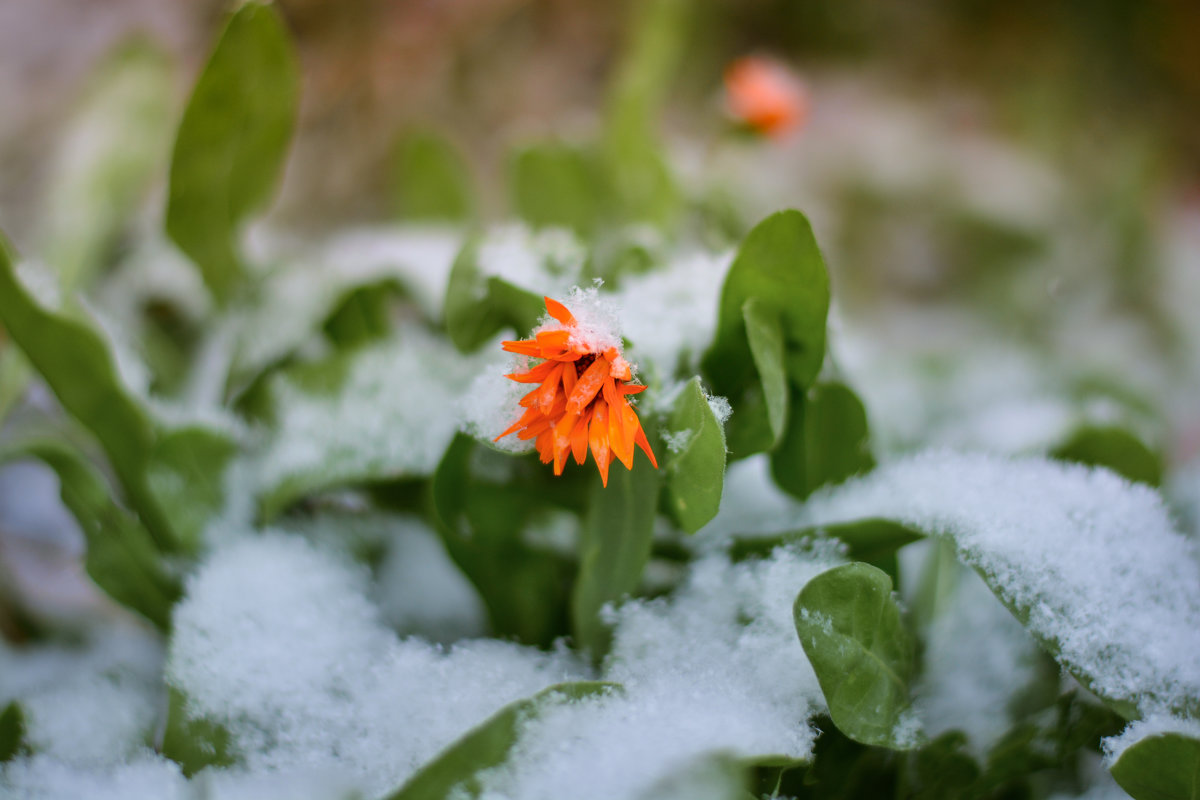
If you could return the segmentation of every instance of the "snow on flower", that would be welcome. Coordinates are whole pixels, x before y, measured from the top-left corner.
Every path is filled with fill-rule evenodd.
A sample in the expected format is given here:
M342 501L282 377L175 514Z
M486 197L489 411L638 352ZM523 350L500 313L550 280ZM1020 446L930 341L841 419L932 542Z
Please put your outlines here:
M553 462L555 474L561 475L569 453L582 466L590 448L605 487L613 454L628 468L632 469L635 445L642 449L656 469L658 465L634 408L626 398L647 388L643 385L632 384L632 369L621 353L619 339L580 323L564 304L546 296L546 308L553 320L536 331L533 339L503 342L503 350L522 356L543 359L537 365L507 375L512 381L538 385L520 400L520 406L526 409L522 416L495 440L517 433L519 440L533 439L543 463Z

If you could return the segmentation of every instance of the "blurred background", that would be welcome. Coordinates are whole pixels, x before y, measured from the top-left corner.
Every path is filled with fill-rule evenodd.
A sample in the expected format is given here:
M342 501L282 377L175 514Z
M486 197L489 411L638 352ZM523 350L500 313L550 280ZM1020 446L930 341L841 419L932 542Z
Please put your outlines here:
M726 251L763 215L783 207L800 207L813 221L834 281L832 367L861 391L881 451L936 445L1017 453L1046 451L1078 424L1118 424L1136 433L1178 476L1176 506L1196 517L1200 498L1200 111L1200 5L1192 0L1126 0L869 2L857 0L725 0L616 3L598 0L277 0L298 52L302 90L298 130L267 226L316 238L349 227L399 221L404 200L397 197L398 144L409 131L432 131L453 145L471 178L473 213L484 222L512 218L519 210L510 182L515 155L527 143L553 141L585 145L601 139L622 94L636 98L689 207L687 221L659 228L683 243ZM155 260L173 249L161 234L167 171L176 126L190 90L230 8L226 0L0 0L0 226L23 254L48 262L61 273L118 274L153 242ZM774 60L803 100L796 124L777 135L757 135L731 118L725 82L731 63L750 54ZM153 321L166 305L142 308Z

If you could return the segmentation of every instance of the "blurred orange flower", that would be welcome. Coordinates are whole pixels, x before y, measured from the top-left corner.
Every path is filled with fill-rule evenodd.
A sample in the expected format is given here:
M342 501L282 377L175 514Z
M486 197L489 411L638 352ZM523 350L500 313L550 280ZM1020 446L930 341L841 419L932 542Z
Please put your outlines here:
M802 82L783 64L765 57L749 56L735 60L726 68L724 76L726 101L729 112L733 117L761 134L779 138L802 125L808 116L809 106L808 92Z
M496 441L513 433L523 440L534 439L543 464L553 462L555 475L561 475L569 453L582 466L590 449L606 488L612 455L616 456L628 469L632 469L635 445L641 448L657 469L657 463L637 414L626 398L644 390L646 386L627 383L632 377L630 366L614 345L596 353L585 336L575 336L577 320L563 304L547 297L544 302L550 315L561 324L560 328L539 331L533 339L502 342L504 351L544 360L525 371L505 376L520 383L539 384L519 401L526 410L519 420L497 437Z

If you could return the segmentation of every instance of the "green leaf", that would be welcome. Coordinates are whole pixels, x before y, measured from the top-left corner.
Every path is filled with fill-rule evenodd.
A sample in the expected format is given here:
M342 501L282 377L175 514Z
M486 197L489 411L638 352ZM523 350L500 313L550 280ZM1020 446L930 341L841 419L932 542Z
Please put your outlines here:
M513 158L510 177L514 204L517 214L533 227L564 227L572 229L581 237L586 237L595 231L600 218L599 175L586 154L575 148L559 143L546 143L521 149Z
M594 480L582 531L580 569L572 597L572 618L575 641L580 647L590 651L594 659L600 659L607 651L612 634L599 617L601 607L635 592L650 554L658 494L658 472L644 463L635 463L633 470L626 470L618 464L611 469L607 488Z
M47 310L37 303L17 278L14 262L5 240L0 236L0 318L12 338L57 396L64 409L86 427L100 442L131 504L137 511L159 547L164 550L175 549L179 543L165 515L149 489L145 473L148 454L153 446L155 434L150 418L122 383L113 358L104 339L89 326L64 314Z
M0 453L0 461L29 457L40 459L57 473L63 502L76 518L85 536L87 549L84 565L91 579L115 601L140 614L162 631L169 630L171 608L182 592L179 583L165 567L151 537L136 519L113 501L108 487L100 474L76 453L58 442L46 440L31 440L6 446Z
M174 118L172 68L164 53L144 41L121 47L96 68L82 104L67 124L65 138L50 169L44 197L39 251L59 276L63 290L80 288L115 255L122 233L151 190L168 156Z
M910 691L914 670L914 641L901 621L899 608L892 596L892 581L883 571L864 563L852 563L831 569L810 580L801 590L794 605L794 620L801 644L814 669L835 725L846 735L861 743L905 751L921 743L912 718Z
M855 561L864 562L883 570L895 582L898 576L896 552L899 548L925 538L925 534L898 522L882 518L868 518L859 520L828 525L814 526L762 537L739 537L734 539L730 547L730 557L735 560L767 556L780 545L823 537L835 538L846 544L848 556Z
M755 299L765 319L777 314L782 328L785 370L791 383L806 388L814 382L824 358L826 321L830 295L828 275L809 222L800 211L786 210L767 217L746 236L727 275L721 296L715 342L703 361L716 392L728 397L740 396L753 371L743 310L748 299Z
M676 442L678 450L669 455L665 473L668 504L681 528L693 534L715 516L720 505L726 458L725 439L722 425L712 410L698 377L688 382L675 401L669 424L672 435L677 440L686 436L686 442Z
M24 747L23 740L25 733L25 727L24 714L21 707L15 699L8 703L0 714L0 765L11 760L23 751Z
M545 512L550 501L582 506L584 472L578 471L557 477L534 457L519 458L493 450L460 433L455 437L434 474L432 488L434 520L452 559L477 588L488 610L493 634L547 647L566 631L569 585L575 567L560 554L532 547L524 536L538 512ZM568 496L577 491L580 497Z
M398 217L405 220L428 221L466 221L472 216L473 208L470 175L460 155L450 141L431 130L410 129L398 139L394 159L392 192L394 207Z
M771 455L772 475L779 486L797 497L804 498L820 487L841 482L854 475L871 470L876 465L870 450L869 430L865 410L861 402L852 390L840 383L818 383L805 394L794 391L788 416L788 427L781 443Z
M1066 440L1053 449L1050 455L1057 459L1111 469L1131 481L1141 482L1154 487L1161 486L1164 468L1162 455L1146 446L1141 440L1123 428L1115 426L1089 426L1078 428Z
M401 289L394 280L386 279L381 281L358 286L345 293L323 324L323 328L329 339L341 348L351 348L387 337L391 330L390 301Z
M518 740L523 725L545 710L621 690L620 684L584 681L554 685L531 697L510 704L456 741L424 766L401 787L386 796L383 800L444 800L449 797L464 798L478 798L483 792L483 773L504 763Z
M479 238L469 238L456 259L449 276L443 315L448 336L457 349L464 353L473 351L492 339L496 333L508 325L521 336L532 329L544 311L542 298L495 277L482 275L477 264Z
M172 687L168 691L168 712L162 746L163 755L179 763L185 776L191 777L203 769L211 766L222 767L234 765L240 760L229 731L221 725L208 720L191 718L187 712L187 697L180 691Z
M271 4L248 1L233 13L196 83L179 127L172 158L166 228L169 235L198 266L211 291L221 302L229 299L244 276L244 268L236 251L238 228L248 215L264 206L274 192L295 122L298 96L297 67L285 27Z
M1180 733L1171 732L1148 735L1127 748L1110 768L1111 774L1118 784L1136 800L1200 800L1200 739Z
M146 474L148 486L168 517L186 552L196 552L201 548L204 528L210 519L224 507L226 492L224 482L225 471L238 453L238 446L226 433L198 425L191 425L163 432L157 439L150 454Z
M682 197L664 157L660 137L657 132L659 116L680 66L691 26L692 5L685 0L649 0L630 5L629 38L616 68L606 110L604 138L605 176L611 186L613 210L621 219L652 223L667 228L679 214Z
M784 432L787 420L789 393L787 378L785 374L783 333L779 312L752 296L743 304L742 311L748 343L754 366L760 381L769 424L772 436L770 447L776 446Z
M31 373L28 363L20 351L6 340L3 328L0 328L0 422L2 422L9 412L23 396Z

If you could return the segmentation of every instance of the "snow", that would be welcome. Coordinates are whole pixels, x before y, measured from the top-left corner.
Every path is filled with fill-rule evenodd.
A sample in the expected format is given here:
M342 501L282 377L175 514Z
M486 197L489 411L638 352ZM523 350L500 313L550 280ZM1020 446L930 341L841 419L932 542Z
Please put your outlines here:
M190 800L196 796L183 777L178 764L146 751L124 763L89 767L62 762L50 755L40 755L14 761L0 768L0 791L7 800L151 800Z
M597 279L594 286L584 288L575 286L568 291L565 297L552 297L565 305L574 317L574 324L566 325L554 319L547 313L534 330L535 335L543 331L566 330L571 334L570 343L590 353L600 354L612 346L622 351L622 331L625 315L622 308L606 294L601 292L602 282Z
M614 299L622 310L622 326L631 343L631 359L646 362L646 369L653 368L661 381L671 378L680 366L688 376L697 370L700 357L710 344L714 336L720 292L733 257L733 252L709 253L698 251L675 256L660 269L623 277Z
M580 282L588 252L574 235L565 229L547 228L535 231L522 224L502 224L489 228L479 245L476 264L483 276L493 276L538 295L548 295L561 300L571 288Z
M947 602L945 611L934 620L925 640L922 678L916 690L916 706L931 739L949 730L960 730L968 736L968 750L982 763L991 748L1015 723L1008 711L1009 705L1018 693L1037 679L1037 665L1041 655L1035 640L994 596L983 580L970 570L961 569L953 596Z
M288 355L306 342L334 310L337 302L355 288L394 279L407 289L428 319L439 320L450 270L463 238L461 232L453 228L431 227L356 228L319 243L293 242L277 236L262 244L261 259L283 263L265 280L260 303L236 316L239 369L254 372Z
M385 555L379 567L372 597L386 623L400 633L419 635L431 641L447 642L485 634L488 626L486 610L475 588L450 559L436 533L417 517L405 516L386 521L390 534Z
M602 678L623 683L624 691L550 709L527 721L510 761L486 774L484 796L487 800L558 798L637 798L699 759L720 753L736 757L778 755L802 760L811 756L815 733L808 721L825 708L821 690L797 640L791 614L795 595L807 581L840 560L833 542L812 549L780 548L768 559L731 564L721 556L706 557L695 565L685 586L669 600L635 601L609 612L615 627L614 645Z
M1200 699L1200 569L1196 565L1195 544L1176 531L1159 496L1145 486L1133 485L1110 472L1034 458L1015 459L934 451L884 464L871 474L815 496L804 512L808 525L878 516L891 518L954 540L961 560L988 576L1006 603L1029 611L1028 627L1037 636L1056 643L1066 666L1089 679L1092 690L1110 698L1133 698L1142 713L1193 705Z
M26 713L26 737L30 744L45 756L66 763L89 765L116 762L141 750L153 731L161 692L158 681L163 657L158 643L137 629L114 627L96 633L94 638L76 646L46 644L17 648L0 643L0 706L17 697Z
M679 453L685 450L693 437L694 433L691 429L684 429L677 431L667 432L662 435L668 449L672 453Z
M477 371L477 360L459 355L446 340L432 336L414 324L400 328L394 337L355 352L349 359L344 380L329 392L312 391L283 375L271 383L278 416L273 438L261 459L259 478L263 487L275 487L289 481L313 481L325 486L366 478L431 474L460 425L452 411Z
M740 535L752 536L780 533L802 527L802 504L778 488L771 477L768 457L763 453L728 464L724 479L721 500L717 515L690 539L693 545L702 550L723 549L731 538Z
M442 748L507 703L532 694L553 683L580 678L584 671L571 657L493 640L464 641L447 650L416 638L399 639L385 626L367 596L366 571L295 536L268 533L219 548L189 583L187 596L177 608L166 681L187 696L189 714L224 725L230 732L248 773L301 771L375 795L394 788Z

